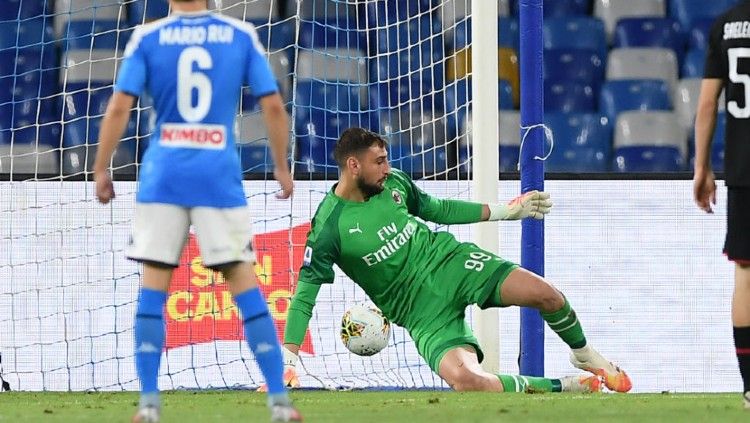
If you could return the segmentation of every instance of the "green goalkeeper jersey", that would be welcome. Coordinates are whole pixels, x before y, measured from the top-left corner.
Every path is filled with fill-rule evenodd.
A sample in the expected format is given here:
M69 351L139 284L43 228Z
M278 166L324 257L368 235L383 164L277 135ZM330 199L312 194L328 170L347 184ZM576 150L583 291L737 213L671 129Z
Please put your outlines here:
M443 224L471 223L481 221L482 205L465 201L437 199L420 190L404 172L393 169L385 183L383 192L363 202L347 201L334 194L334 187L323 199L312 220L299 277L299 287L334 282L334 263L350 278L361 287L390 320L403 326L420 288L422 277L438 266L460 243L448 232L433 232L421 219ZM314 300L300 304L296 294L287 321L286 342L299 344L307 326ZM306 319L301 319L295 311L302 312Z

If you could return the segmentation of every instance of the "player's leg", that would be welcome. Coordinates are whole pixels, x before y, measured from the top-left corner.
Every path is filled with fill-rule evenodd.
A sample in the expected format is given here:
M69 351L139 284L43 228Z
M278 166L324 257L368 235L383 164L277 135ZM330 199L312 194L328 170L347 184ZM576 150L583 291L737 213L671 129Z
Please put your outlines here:
M491 296L483 306L502 305L513 305L537 308L548 325L571 349L571 363L579 368L601 376L609 389L619 392L628 392L632 387L632 383L626 373L604 358L588 344L581 325L569 302L560 292L538 275L521 268L515 268L499 285L498 296Z
M735 346L740 372L743 382L743 395L745 408L750 410L750 219L750 189L731 187L728 190L727 217L727 230L724 251L728 258L735 262L735 287L732 299L732 320Z
M255 256L252 246L251 220L246 207L222 209L196 207L191 210L191 217L202 253L205 266L222 272L231 291L242 318L245 337L259 367L265 378L268 389L268 404L271 409L273 421L301 421L301 415L291 405L283 379L283 357L274 322L271 316L265 299L259 288L254 270Z
M131 243L128 247L127 257L144 263L142 286L139 293L135 321L135 357L137 374L141 383L141 393L138 413L133 417L133 422L155 422L159 420L160 408L158 384L158 374L165 336L163 312L173 268L177 266L189 230L189 219L187 210L177 206L162 204L144 204L138 203L136 207Z
M598 376L574 376L556 379L515 375L496 375L485 371L481 368L475 348L469 345L455 346L445 353L440 361L438 374L456 391L526 392L599 392L601 388L601 381Z
M736 263L735 270L735 288L732 300L732 319L735 345L741 376L743 381L744 401L744 405L746 409L750 410L750 262L745 263Z

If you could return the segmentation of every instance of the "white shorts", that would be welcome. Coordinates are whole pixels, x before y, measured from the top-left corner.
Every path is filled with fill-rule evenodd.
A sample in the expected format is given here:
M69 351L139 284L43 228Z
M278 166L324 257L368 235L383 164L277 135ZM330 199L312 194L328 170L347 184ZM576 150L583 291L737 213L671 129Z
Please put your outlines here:
M177 267L192 224L196 235L201 254L203 265L210 268L229 263L255 261L255 256L252 246L252 234L250 214L247 207L226 208L196 207L188 208L164 203L136 203L131 240L126 252L128 258L136 261L157 263Z

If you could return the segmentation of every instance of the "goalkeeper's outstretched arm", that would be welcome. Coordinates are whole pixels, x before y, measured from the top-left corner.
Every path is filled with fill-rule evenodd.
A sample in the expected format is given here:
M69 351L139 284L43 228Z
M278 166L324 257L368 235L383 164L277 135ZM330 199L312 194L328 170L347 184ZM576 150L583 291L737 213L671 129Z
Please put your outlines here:
M483 204L451 199L439 199L424 192L403 172L395 170L391 172L395 180L399 182L405 192L407 205L410 213L428 221L440 224L460 224L502 220L518 220L530 217L537 219L543 219L553 206L548 193L537 191L529 191L515 198L506 204Z

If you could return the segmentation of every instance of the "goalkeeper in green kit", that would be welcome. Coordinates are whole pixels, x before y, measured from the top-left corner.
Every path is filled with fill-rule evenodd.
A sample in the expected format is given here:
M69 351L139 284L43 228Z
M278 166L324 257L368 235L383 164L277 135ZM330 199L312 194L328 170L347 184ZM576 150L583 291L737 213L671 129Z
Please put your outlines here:
M333 152L340 169L339 180L321 202L312 220L297 288L288 312L284 341L285 381L291 387L300 386L294 368L321 284L334 282L334 263L363 290L392 322L405 328L413 339L420 354L433 370L456 391L598 392L603 384L611 391L628 392L632 385L626 373L604 358L588 344L575 313L564 296L541 277L472 244L459 242L449 232L433 232L421 220L444 224L459 224L493 220L542 219L552 206L548 194L536 191L525 193L506 205L491 205L435 198L421 191L405 173L391 168L388 161L386 140L374 133L360 128L350 128L341 135ZM538 308L547 323L571 349L570 360L574 366L592 374L554 379L491 374L481 369L482 351L465 320L465 307L476 303L480 308L515 306Z

